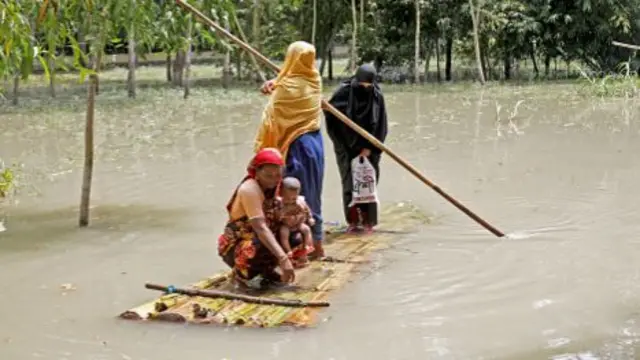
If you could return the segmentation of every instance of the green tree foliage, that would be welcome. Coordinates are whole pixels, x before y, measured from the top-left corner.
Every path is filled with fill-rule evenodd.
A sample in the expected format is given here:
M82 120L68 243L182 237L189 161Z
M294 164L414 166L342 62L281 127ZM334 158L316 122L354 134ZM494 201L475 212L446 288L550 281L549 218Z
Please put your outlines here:
M62 52L71 53L75 48L77 68L86 68L97 42L105 53L127 52L128 30L135 28L135 52L143 58L148 52L163 52L170 56L184 57L190 43L194 51L226 52L232 46L198 23L188 30L188 15L171 0L5 0L0 3L0 12L3 20L0 26L0 77L7 79L28 78L34 63L40 63L50 77L54 78L56 69L65 66L59 59ZM532 60L537 71L547 73L552 61L575 61L596 71L613 71L635 54L631 50L612 46L613 40L636 44L640 43L640 0L484 0L480 3L478 35L484 68L500 66L508 78L512 64L519 60ZM314 28L319 57L324 57L332 45L349 44L353 26L351 0L320 1L306 0L193 0L189 2L223 25L228 19L228 14L233 11L251 42L268 56L281 59L289 42L301 39L311 41ZM357 32L359 61L376 61L379 66L406 65L415 61L415 0L357 0L358 24ZM424 58L438 56L450 66L452 57L469 62L475 62L473 31L468 0L420 0L420 55ZM240 58L249 66L249 57ZM314 25L314 3L316 7L316 21Z
M489 0L482 2L480 32L482 52L494 62L504 62L506 67L515 60L542 58L548 66L550 60L579 61L593 70L605 72L616 70L620 63L629 59L632 51L610 45L613 40L638 44L640 40L640 0L605 0L601 1L583 0L568 1L550 0ZM400 65L412 61L415 5L411 0L378 0L368 7L368 17L372 20L366 24L362 32L360 55L362 61L378 60L389 65ZM450 56L447 52L447 41L454 39L455 55L471 61L473 56L472 25L467 1L426 0L422 2L422 22L419 27L424 35L423 46L427 50L430 44L438 43L445 56Z

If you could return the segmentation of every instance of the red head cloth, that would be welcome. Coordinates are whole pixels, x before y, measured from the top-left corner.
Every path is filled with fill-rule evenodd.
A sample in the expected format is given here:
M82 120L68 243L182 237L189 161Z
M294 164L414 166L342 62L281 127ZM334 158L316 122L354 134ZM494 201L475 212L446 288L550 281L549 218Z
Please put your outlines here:
M255 178L257 167L264 165L274 165L283 166L285 165L284 160L281 154L277 149L273 148L264 148L257 153L248 165L247 169L248 177Z
M255 178L256 174L257 168L263 165L273 165L284 166L285 164L284 160L281 154L277 149L273 148L264 148L258 152L250 162L247 168L247 176L243 179L238 187L234 192L231 198L227 204L227 210L231 212L232 205L236 197L238 189L241 184L248 179Z

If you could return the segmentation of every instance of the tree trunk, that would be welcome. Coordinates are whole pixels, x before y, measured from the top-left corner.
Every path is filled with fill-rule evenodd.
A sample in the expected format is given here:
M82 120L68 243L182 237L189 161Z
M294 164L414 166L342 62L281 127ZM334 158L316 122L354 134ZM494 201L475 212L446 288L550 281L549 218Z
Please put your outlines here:
M314 46L316 45L316 39L317 19L317 0L313 0L313 9L312 32L311 41Z
M420 83L420 69L419 65L420 57L420 27L421 23L420 4L420 0L415 0L415 8L416 12L415 23L415 29L414 52L414 83L416 84Z
M56 46L55 41L51 38L47 38L48 49L47 62L46 66L48 67L49 77L49 89L51 97L54 98L56 97L55 79L56 65ZM55 10L51 9L50 17L57 17Z
M530 53L530 55L534 69L535 79L539 78L539 70L535 54L535 48L532 47Z
M95 95L98 96L100 92L100 81L99 77L96 77L95 80Z
M424 76L424 81L428 83L428 77L430 70L430 60L432 56L433 48L433 46L431 42L427 42L427 46L425 59Z
M259 48L260 26L260 0L254 0L254 6L252 16L253 14L252 25L252 34L254 45L257 49Z
M479 30L480 12L482 4L480 0L478 0L477 7L477 11L474 7L473 0L469 0L470 10L472 21L473 31L474 43L478 73L478 77L480 84L485 85L485 79L483 67L479 36Z
M237 49L235 53L236 55L235 60L236 58L236 70L237 72L236 77L240 82L243 78L242 74L243 76L242 70L243 72L242 65L243 57L243 53L241 49Z
M18 105L19 103L19 92L20 76L18 75L17 74L14 78L13 89L12 100L12 104L14 105Z
M104 45L100 45L102 47L98 48L98 50L99 55L94 58L90 58L90 61L92 61L91 67L95 69L99 69L101 58L102 60L102 54L104 50ZM100 92L100 80L98 76L97 76L93 79L94 83L94 92L95 90L94 96L98 96ZM87 51L91 53L92 44L88 42L87 47ZM89 27L89 29L91 29L91 21Z
M334 47L330 48L327 55L328 65L328 80L333 80L333 60L332 56L333 48Z
M360 0L360 30L362 30L364 26L365 16L365 0Z
M507 53L505 53L504 58L504 76L505 80L510 80L511 78L511 58L509 54Z
M181 49L176 52L175 58L173 62L173 85L178 86L183 86L184 74L184 68L186 55L184 49Z
M326 66L330 49L332 49L335 36L335 31L332 27L330 35L322 53L321 62L319 70L321 77L322 75L323 77Z
M357 65L356 66L357 60L357 30L358 26L357 17L357 13L356 0L351 0L352 16L352 22L353 26L351 44L351 56L350 67L351 73L355 72Z
M85 129L85 141L84 164L81 198L79 224L80 227L85 227L89 225L90 199L92 181L94 158L94 143L93 138L94 132L95 98L96 94L95 90L96 83L95 78L98 76L92 74L89 78L87 103L87 107Z
M49 49L50 53L48 60L47 65L49 69L49 88L51 96L54 98L56 97L55 80L55 73L56 69L55 60L51 52L53 50Z
M254 67L256 74L261 81L264 82L267 80L266 77L262 71L259 64L257 60L253 54L249 53L249 57ZM234 25L238 31L241 40L248 44L249 42L246 37L244 32L235 12L232 12L232 18ZM242 49L239 49L239 52L242 53ZM240 77L240 72L237 76ZM241 70L238 68L238 72Z
M479 34L480 42L480 48L481 58L482 68L485 80L485 82L490 81L491 77L490 76L488 65L488 57L486 53L488 51L486 51L488 47L488 42L485 37L484 37Z
M440 38L436 36L436 45L435 43L436 49L436 75L437 81L439 84L442 80L441 75L441 71L440 50Z
M493 66L490 60L490 58L485 52L483 55L483 64L486 76L485 80L488 81L493 79L493 70L492 66Z
M551 58L549 55L545 55L544 65L545 67L545 77L548 78L549 78L550 72L550 68Z
M128 91L128 95L131 99L136 97L136 56L135 29L135 25L133 21L130 25L128 37L128 76L127 81ZM135 0L131 0L133 8L135 12Z
M167 82L172 82L172 58L170 53L167 53L166 56L166 74Z
M84 54L88 54L88 48L87 44L85 40L84 32L81 28L80 30L79 28L77 38L79 47L83 55ZM79 60L79 62L82 67L86 67L87 65L85 61L83 56L81 56Z
M100 48L93 65L95 74L90 75L88 87L87 106L85 129L85 145L84 160L83 179L81 193L81 199L79 221L79 226L84 227L89 226L91 189L92 183L94 160L94 124L96 91L98 83L98 74L100 65L102 58L102 49Z
M374 64L373 64L375 68L378 73L380 72L384 64L384 57L379 54L375 57L374 62Z
M230 67L231 61L231 53L229 49L227 49L225 53L223 65L223 74L222 85L224 89L228 89L230 85L231 79L231 71ZM228 32L230 29L228 18L225 21L225 28Z
M327 53L328 52L323 52L321 56L321 60L320 65L318 70L321 77L322 78L324 78L324 71L326 67Z
M452 81L452 53L453 41L453 37L451 34L447 36L446 43L446 47L445 52L446 50L445 67L445 80L448 81Z
M187 99L190 93L190 73L191 67L192 45L193 24L193 20L191 16L189 16L187 30L187 50L185 56L184 84L184 99Z
M253 46L256 50L260 50L261 46L260 45L260 9L261 7L260 0L254 0L254 6L252 16L253 14L252 25L252 38ZM265 77L260 70L256 70L256 78L265 78ZM254 66L255 68L255 63Z

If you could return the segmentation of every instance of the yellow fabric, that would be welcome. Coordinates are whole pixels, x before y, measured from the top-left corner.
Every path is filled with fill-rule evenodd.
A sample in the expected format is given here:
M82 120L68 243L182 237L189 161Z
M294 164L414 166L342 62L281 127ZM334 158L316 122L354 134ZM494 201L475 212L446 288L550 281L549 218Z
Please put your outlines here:
M271 147L277 148L286 160L289 145L297 138L305 133L320 130L322 88L321 77L315 65L316 59L315 46L303 41L291 43L287 51L284 64L275 81L275 87L265 108L262 117L262 123L256 137L254 149L256 152L264 148Z

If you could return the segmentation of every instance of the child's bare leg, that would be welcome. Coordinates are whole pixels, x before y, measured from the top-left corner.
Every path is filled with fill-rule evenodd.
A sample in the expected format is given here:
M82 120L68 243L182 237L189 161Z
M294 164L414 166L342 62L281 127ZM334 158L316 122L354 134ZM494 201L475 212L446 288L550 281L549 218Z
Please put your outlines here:
M300 268L305 267L308 263L308 252L313 251L313 247L309 248L308 243L309 243L308 239L310 238L311 234L310 229L306 224L300 224L297 229L297 235L298 241L302 240L302 243L296 247L296 252L292 255L294 255L293 264L295 268Z
M307 250L307 252L312 252L314 248L313 243L311 228L306 224L301 224L299 228L304 240L304 245Z
M279 235L280 244L283 249L287 254L291 253L290 241L289 236L290 238L290 230L288 226L282 225L280 228L279 233L280 237Z

